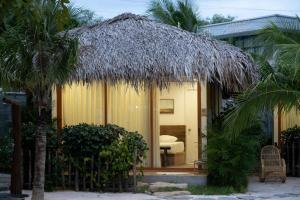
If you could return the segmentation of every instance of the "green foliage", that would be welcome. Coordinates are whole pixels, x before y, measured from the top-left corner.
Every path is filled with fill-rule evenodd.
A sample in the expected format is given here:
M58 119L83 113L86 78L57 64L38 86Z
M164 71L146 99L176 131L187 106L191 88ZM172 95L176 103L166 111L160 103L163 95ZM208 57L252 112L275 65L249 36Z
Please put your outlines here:
M35 140L37 125L36 125L31 122L26 122L28 123L24 123L23 122L21 131L22 135L22 142L23 148L33 150L33 149L35 145ZM57 146L57 136L55 127L52 125L48 125L47 127L46 125L47 131L47 148L56 148Z
M261 54L256 56L256 61L261 65L261 79L257 84L245 91L236 98L237 102L236 107L227 116L226 122L228 131L232 136L236 136L238 134L244 129L252 125L258 117L261 110L274 110L279 104L283 111L288 111L294 106L299 107L300 91L300 32L297 28L300 23L300 19L298 18L297 22L292 24L285 21L283 27L279 27L274 24L271 24L260 32L257 41L258 45L262 46Z
M104 185L109 180L115 180L116 178L127 179L129 171L131 170L134 164L138 165L142 162L146 155L147 145L142 136L136 132L127 132L121 139L114 141L111 145L105 146L99 154L102 161L102 163L104 159L104 169L102 169L102 176L103 180L108 180L104 181Z
M214 24L228 22L232 21L236 18L235 17L228 15L229 16L225 16L221 14L214 14L213 17L209 18L206 19L208 24Z
M14 87L32 94L36 106L46 105L46 109L50 107L50 101L49 96L52 85L62 83L66 80L76 61L77 53L77 40L68 38L65 34L57 34L69 27L70 21L69 11L65 6L65 1L61 0L31 0L27 1L15 0L8 8L7 14L4 18L1 32L0 33L0 85Z
M237 190L230 186L193 186L189 185L188 187L188 191L191 192L192 195L229 195L235 193L245 192L245 190Z
M208 184L215 186L222 186L233 187L237 191L244 191L247 185L247 178L250 172L252 172L257 165L259 150L261 145L264 141L262 135L262 130L258 124L250 128L246 129L233 140L230 140L227 133L219 126L215 125L208 133L208 144L207 148L208 166Z
M11 137L9 136L5 136L0 138L0 172L9 173L11 168L12 157L13 147L13 141Z
M294 127L286 129L287 130L282 131L282 137L285 142L289 141L293 141L298 140L300 139L300 127L298 126L294 126Z
M93 24L102 20L102 18L98 18L96 17L94 12L83 8L73 6L73 5L68 6L68 7L70 14L71 18L70 27L76 27L84 25L88 25Z
M199 17L199 15L195 7L190 0L177 0L175 4L170 0L152 0L149 7L148 12L153 18L161 22L171 25L176 26L188 31L192 32L196 32L199 26L199 25L203 24Z
M148 12L152 18L166 24L172 25L183 29L190 32L197 32L198 28L203 25L227 22L234 20L234 17L230 16L224 16L219 14L215 14L212 18L201 19L197 9L196 5L193 4L193 0L175 0L177 1L169 0L152 0L149 6Z
M65 127L62 131L62 140L64 151L65 153L75 157L83 157L88 156L93 154L97 154L101 151L103 147L109 145L126 133L125 129L122 128L115 125L108 125L106 126L98 125L78 124L80 125L69 126Z
M107 188L114 185L118 182L119 188L122 188L123 182L127 180L129 172L133 167L134 163L137 165L142 163L146 155L147 145L142 136L136 132L129 132L122 128L115 125L108 125L104 126L100 125L94 125L82 124L78 125L65 127L62 131L62 144L63 150L69 161L82 173L86 173L86 169L82 162L89 162L91 157L94 156L96 162L100 162L100 174L101 178L100 183L95 181L96 185L101 188Z
M141 163L143 162L143 158L145 158L146 154L147 149L148 151L147 145L142 135L141 135L137 132L127 132L122 139L122 142L125 143L130 154L133 155L136 153L136 159L137 164ZM131 158L133 158L132 156Z

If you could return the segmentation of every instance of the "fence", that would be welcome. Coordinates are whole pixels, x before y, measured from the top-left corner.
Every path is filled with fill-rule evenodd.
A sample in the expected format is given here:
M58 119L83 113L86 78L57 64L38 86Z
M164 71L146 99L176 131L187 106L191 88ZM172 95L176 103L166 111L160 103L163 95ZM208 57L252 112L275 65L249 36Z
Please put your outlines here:
M46 158L46 167L45 171L46 175L46 182L45 186L46 190L61 189L69 189L77 191L136 191L136 179L137 173L136 166L134 163L132 170L132 180L127 173L125 176L128 175L128 179L125 179L120 176L113 180L110 180L108 185L105 185L105 178L101 172L102 167L106 164L101 162L101 160L98 155L94 155L88 156L82 159L72 158L72 157L63 155L59 150L55 149L47 149ZM25 189L31 189L33 180L34 168L34 149L24 149L23 152L23 184Z
M300 177L300 141L298 140L289 140L285 142L284 147L283 155L286 162L287 174L289 176Z

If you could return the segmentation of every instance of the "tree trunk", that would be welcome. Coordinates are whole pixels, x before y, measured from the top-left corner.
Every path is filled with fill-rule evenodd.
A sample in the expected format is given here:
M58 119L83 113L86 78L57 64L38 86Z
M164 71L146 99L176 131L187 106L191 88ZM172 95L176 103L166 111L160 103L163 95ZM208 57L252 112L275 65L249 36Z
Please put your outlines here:
M35 154L34 173L33 189L32 194L32 200L44 200L44 194L45 174L45 170L46 150L46 129L47 131L46 125L47 127L46 120L46 113L44 109L42 109L39 118L38 125L36 133Z

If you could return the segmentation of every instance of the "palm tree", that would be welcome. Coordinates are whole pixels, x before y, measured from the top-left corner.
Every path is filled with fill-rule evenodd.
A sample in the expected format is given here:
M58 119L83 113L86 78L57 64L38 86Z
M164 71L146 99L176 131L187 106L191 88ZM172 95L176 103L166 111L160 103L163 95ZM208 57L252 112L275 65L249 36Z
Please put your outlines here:
M65 0L31 0L27 1L17 1L10 9L9 15L5 18L0 35L0 82L2 86L8 86L17 88L25 91L32 96L33 105L38 112L36 136L34 176L32 200L40 200L44 199L45 165L47 120L47 114L51 108L51 103L50 99L51 87L56 84L61 84L68 78L69 72L73 69L73 65L76 60L77 46L77 40L67 38L65 34L57 34L69 26L70 20L68 9L65 5Z
M95 13L93 11L79 7L75 7L74 5L70 5L69 4L68 9L70 13L71 21L70 27L76 27L89 24L88 25L96 23L102 21L102 17L97 17Z
M172 0L152 0L149 7L148 12L150 16L159 21L170 25L176 26L188 31L192 32L196 32L199 26L204 24L206 23L202 20L201 20L197 11L193 5L192 4L190 0L177 0L175 4Z
M296 23L291 23L285 22L285 28L283 29L274 24L273 24L261 31L258 38L258 42L263 45L261 56L258 60L261 66L262 77L260 81L254 86L237 97L237 104L233 110L226 116L225 124L233 135L239 134L241 130L251 125L258 116L259 111L266 109L274 110L277 106L284 111L289 111L293 106L299 108L300 92L300 19L298 18Z

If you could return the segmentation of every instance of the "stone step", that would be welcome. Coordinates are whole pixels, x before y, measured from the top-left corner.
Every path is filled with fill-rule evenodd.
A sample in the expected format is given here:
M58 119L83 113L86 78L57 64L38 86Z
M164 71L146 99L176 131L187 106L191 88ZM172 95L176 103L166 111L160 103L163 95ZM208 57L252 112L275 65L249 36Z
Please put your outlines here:
M0 193L0 200L24 200L25 199L25 195L24 197L12 197L10 194L6 193Z
M141 181L147 183L161 182L178 183L186 183L189 185L206 185L207 183L207 176L201 174L197 175L189 173L161 172L146 172L145 171L144 176L141 177Z
M186 190L188 186L188 184L186 183L177 183L161 182L154 182L149 185L149 191L153 193L156 192L167 192L177 190Z
M11 178L10 174L1 174L0 172L0 183L3 183L10 182L10 178Z
M179 190L181 191L177 191L161 192L154 192L153 195L159 197L164 197L179 196L183 196L190 195L192 194L188 191Z
M5 184L0 184L0 191L8 191L9 189L9 185Z
M0 174L0 191L7 191L9 189L10 183L10 175L8 174Z

